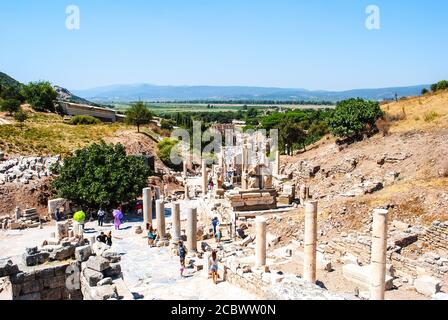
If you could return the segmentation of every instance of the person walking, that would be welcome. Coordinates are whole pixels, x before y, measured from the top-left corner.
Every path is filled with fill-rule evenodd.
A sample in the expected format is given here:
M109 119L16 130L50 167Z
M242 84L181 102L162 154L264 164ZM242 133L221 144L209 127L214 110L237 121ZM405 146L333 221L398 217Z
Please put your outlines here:
M213 233L215 237L216 235L217 227L219 223L219 221L217 217L214 217L212 220Z
M209 265L210 266L209 273L212 277L214 284L217 284L217 281L219 277L218 272L218 262L217 253L215 249L210 256Z
M97 214L98 218L98 226L103 226L105 215L105 211L101 208L103 207L100 207Z
M113 211L114 221L114 225L116 230L120 230L120 227L122 223L121 219L123 218L122 207L123 206L119 205L118 208Z
M112 232L110 231L106 237L106 243L108 246L112 246Z
M179 241L178 244L178 250L180 261L180 273L181 277L183 277L183 273L185 269L185 260L187 252L187 250L183 243L183 241Z

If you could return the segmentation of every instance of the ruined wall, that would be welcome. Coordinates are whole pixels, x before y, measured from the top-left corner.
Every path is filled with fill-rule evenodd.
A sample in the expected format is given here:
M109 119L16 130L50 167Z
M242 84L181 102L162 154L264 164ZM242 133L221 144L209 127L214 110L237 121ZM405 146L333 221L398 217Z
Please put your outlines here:
M0 266L0 275L9 276L10 296L8 297L12 300L82 300L82 294L80 288L73 284L80 283L79 273L72 271L79 267L76 262L69 262L61 263L49 266L32 267L22 267L19 271L19 267L7 261L3 263L3 267ZM73 288L72 290L67 288ZM68 285L70 283L73 285Z

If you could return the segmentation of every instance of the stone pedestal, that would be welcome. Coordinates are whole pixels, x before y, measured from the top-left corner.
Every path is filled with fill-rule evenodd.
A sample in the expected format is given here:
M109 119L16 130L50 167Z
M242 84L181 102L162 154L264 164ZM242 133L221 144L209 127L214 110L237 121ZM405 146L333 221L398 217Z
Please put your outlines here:
M172 240L173 242L177 242L182 239L181 238L181 227L180 208L180 203L175 201L172 205L172 225L173 229Z
M157 229L157 234L159 238L159 240L166 240L166 235L165 216L165 208L163 200L157 200L156 203L156 209Z
M384 300L385 296L386 265L387 241L387 232L388 210L376 209L373 214L372 236L371 257L371 273L370 296L370 300Z
M305 204L305 225L304 248L304 266L303 275L305 280L312 283L316 283L316 260L317 238L317 215L318 201L307 201Z
M152 193L151 188L147 188L143 189L143 212L144 224L151 223L152 225Z
M187 250L190 252L197 252L197 209L195 208L188 208L187 213L187 226L186 230L187 242Z
M258 217L256 220L256 267L262 267L266 265L266 247L267 243L266 238L266 230L267 224L266 219L262 217Z

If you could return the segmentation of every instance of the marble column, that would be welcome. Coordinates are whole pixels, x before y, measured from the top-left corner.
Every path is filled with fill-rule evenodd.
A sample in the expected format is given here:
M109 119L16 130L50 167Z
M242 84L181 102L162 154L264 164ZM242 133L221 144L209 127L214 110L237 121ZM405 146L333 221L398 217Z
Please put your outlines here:
M317 217L318 201L307 201L305 204L305 225L304 248L304 254L303 275L305 280L312 283L316 283L316 260L317 238Z
M371 258L371 270L370 293L370 300L384 300L385 296L386 266L387 242L387 232L388 210L380 209L376 209L373 214L372 235Z
M190 200L190 198L189 191L190 193L189 187L187 181L185 181L184 184L184 199L186 200Z
M207 169L206 160L203 160L202 163L202 193L204 197L207 195L208 191L208 176Z
M273 174L274 176L278 176L280 173L280 151L277 150L275 153L275 159L273 167Z
M172 239L174 242L178 242L181 238L181 226L180 207L180 203L175 201L172 205L172 220L173 232Z
M153 224L152 223L152 193L151 188L144 188L143 191L143 216L145 227L149 223Z
M157 234L159 238L159 240L164 240L166 239L166 235L165 214L165 210L164 201L162 200L157 200L156 203L156 209L157 229Z
M187 213L187 226L186 230L187 236L187 250L190 252L196 252L197 250L197 209L195 208L188 208Z
M266 219L262 217L258 217L256 220L256 266L258 267L262 267L266 265L266 248L267 244L266 237L266 230L267 224Z

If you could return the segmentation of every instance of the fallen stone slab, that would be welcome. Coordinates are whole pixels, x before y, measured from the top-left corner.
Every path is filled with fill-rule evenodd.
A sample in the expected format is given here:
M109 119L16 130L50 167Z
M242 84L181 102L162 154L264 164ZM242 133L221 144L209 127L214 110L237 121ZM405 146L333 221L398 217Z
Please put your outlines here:
M88 284L88 285L92 287L97 286L98 282L100 282L104 277L102 273L88 268L87 268L83 271L83 275Z
M439 292L439 293L434 294L432 298L432 300L438 300L447 301L448 299L448 294L446 293Z
M92 250L90 245L85 245L87 246L77 247L75 250L75 259L80 262L84 262L87 261L92 254Z
M115 277L120 277L122 273L121 266L119 263L111 263L108 269L104 270L104 274L106 277L117 278Z
M365 289L369 289L371 280L371 265L365 266L361 266L353 264L348 264L343 266L343 274L344 278L360 286ZM393 277L389 275L386 275L385 286L386 290L391 290L393 287Z
M103 252L102 257L108 260L112 263L116 263L121 261L121 257L119 253L115 251L113 251L109 249Z
M441 281L433 277L429 276L424 276L417 278L414 282L414 286L417 291L418 292L426 296L430 296L430 297L440 292L441 290Z
M29 255L26 253L25 252L22 256L23 263L27 266L36 266L44 263L49 260L50 254L51 253L45 252L41 252L35 254Z
M93 270L100 272L102 272L110 267L110 262L106 259L102 257L98 256L90 256L86 263L86 267Z
M116 287L113 285L103 285L105 286L101 286L94 288L92 288L92 291L91 296L93 300L106 300L113 299L118 300L119 297L117 291Z
M75 247L70 245L71 246L64 246L51 252L50 254L50 258L51 260L62 261L66 260L74 256L75 252Z
M3 277L10 276L19 273L19 270L17 264L15 264L10 260L2 259L4 260L0 260L0 278Z
M331 261L325 259L324 255L322 253L318 252L316 254L316 265L317 269L324 271L330 272L333 270L332 267ZM301 251L296 251L294 255L294 261L296 261L302 266L303 266L304 260L304 253Z

